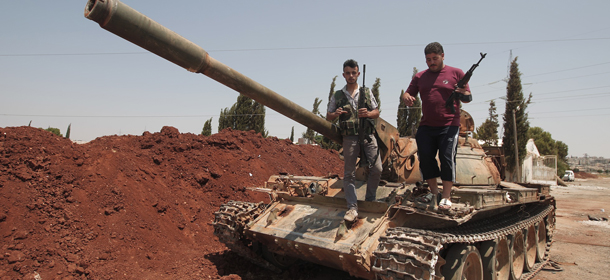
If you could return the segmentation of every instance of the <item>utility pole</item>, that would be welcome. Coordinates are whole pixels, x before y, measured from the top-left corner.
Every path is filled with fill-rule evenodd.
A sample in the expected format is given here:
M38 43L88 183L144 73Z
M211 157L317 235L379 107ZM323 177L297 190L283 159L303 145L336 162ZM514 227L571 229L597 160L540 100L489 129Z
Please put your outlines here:
M515 148L514 146L515 158L515 172L517 176L517 178L516 182L518 183L521 181L519 161L518 140L517 136L516 117L516 111L520 107L518 107L512 110L513 116L513 124L514 138L514 142Z

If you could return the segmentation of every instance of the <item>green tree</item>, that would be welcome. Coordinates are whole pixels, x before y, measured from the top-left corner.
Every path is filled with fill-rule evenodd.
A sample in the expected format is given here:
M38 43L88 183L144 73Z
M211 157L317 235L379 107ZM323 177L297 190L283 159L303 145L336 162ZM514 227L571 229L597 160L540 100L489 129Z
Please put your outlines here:
M568 146L563 142L554 140L549 132L544 131L541 127L533 127L528 130L527 135L528 139L534 139L534 142L538 150L541 155L553 155L557 156L557 173L560 177L564 174L565 170L570 169L567 161L568 151Z
M421 120L422 114L421 107L422 109L421 101L419 97L420 96L416 96L412 107L407 109L408 113L407 121L408 125L405 137L406 136L410 136L414 137L416 134Z
M409 109L402 101L402 97L404 93L404 90L401 90L401 92L399 96L399 103L397 113L397 128L401 137L403 136L407 136L408 122L407 123L408 113L408 109Z
M376 78L375 82L372 87L371 90L371 92L375 98L377 102L378 106L379 112L381 112L381 107L380 92L379 87L380 89L380 78Z
M534 139L534 141L538 150L541 155L556 155L557 153L555 140L554 140L549 132L545 131L539 127L530 127L527 133L527 139Z
M58 128L54 128L49 126L46 130L45 128L45 130L50 132L58 136L63 137L63 135L61 134L59 129Z
M206 136L210 136L212 133L212 119L214 118L211 118L205 122L203 127L202 130L201 135Z
M511 172L516 172L515 155L517 149L519 157L518 161L521 163L526 153L526 145L528 140L525 136L529 128L528 114L525 112L531 100L531 93L528 100L524 100L520 75L516 56L515 59L511 62L507 87L507 92L505 109L505 113L503 117L504 122L503 147L505 154L507 165L507 170ZM516 126L517 136L522 136L517 138L518 143L515 143L514 137L515 121L516 119Z
M220 114L218 131L227 128L231 128L237 130L247 131L252 130L259 133L264 137L268 137L268 131L266 131L264 126L265 122L265 106L246 96L240 94L238 97L236 102L230 109L226 108L222 110Z
M397 124L400 136L414 136L416 132L420 122L421 118L421 101L418 95L415 99L414 104L410 107L406 106L402 101L402 95L404 94L404 90L401 90L401 93L399 97L399 103L397 117ZM415 66L412 73L412 77L416 75L419 72Z
M294 126L293 126L291 131L290 140L293 144L294 142Z
M568 163L568 145L561 141L557 141L556 144L558 161L557 166L557 175L562 176L566 170L570 169L570 167Z
M65 137L69 139L70 139L71 127L71 122L68 127L66 132L66 136Z
M321 135L318 135L315 139L316 143L318 143L322 148L327 149L340 150L342 146L340 143L336 143L331 140L325 136ZM328 98L329 102L334 93L335 93L336 80L338 76L334 76L331 83ZM333 124L337 124L338 120L338 118L332 121Z
M307 128L307 129L302 135L302 137L309 140L309 143L315 143L315 139L317 135L317 134L313 129L309 128ZM319 107L322 101L322 100L316 97L314 101L313 106L312 113L320 117L322 117L321 113L320 115Z
M489 114L489 118L484 121L476 130L476 138L485 142L483 146L498 146L498 126L499 128L498 116L496 106L494 100L491 100L490 103Z
M330 100L335 91L336 81L336 80L338 76L336 76L338 75L334 76L331 83L330 90L328 97L328 100Z

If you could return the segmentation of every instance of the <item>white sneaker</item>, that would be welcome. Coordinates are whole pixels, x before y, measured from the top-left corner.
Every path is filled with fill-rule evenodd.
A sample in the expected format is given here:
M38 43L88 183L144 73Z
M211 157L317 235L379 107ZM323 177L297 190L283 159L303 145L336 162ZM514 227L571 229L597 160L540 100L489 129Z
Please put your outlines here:
M352 222L358 217L358 213L356 209L354 208L350 209L349 209L344 216L344 220L349 221L347 222Z

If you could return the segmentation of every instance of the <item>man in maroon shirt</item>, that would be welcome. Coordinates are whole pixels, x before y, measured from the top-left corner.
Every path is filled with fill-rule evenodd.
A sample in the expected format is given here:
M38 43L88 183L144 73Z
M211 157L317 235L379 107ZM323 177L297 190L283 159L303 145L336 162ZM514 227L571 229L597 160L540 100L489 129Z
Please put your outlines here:
M435 203L438 191L437 177L440 177L443 185L442 198L438 208L447 210L451 208L450 192L456 177L455 174L456 156L460 123L460 109L459 102L454 102L455 113L451 113L451 108L445 108L446 101L455 89L460 95L460 100L468 104L472 99L468 84L463 88L456 88L457 83L464 75L462 70L444 64L444 53L442 45L436 41L426 46L424 52L428 69L417 73L413 78L408 88L401 98L407 106L412 106L416 95L420 93L422 104L422 118L416 136L420 166L423 178L428 183L431 192L434 196L427 198ZM441 167L439 168L436 159L437 151Z

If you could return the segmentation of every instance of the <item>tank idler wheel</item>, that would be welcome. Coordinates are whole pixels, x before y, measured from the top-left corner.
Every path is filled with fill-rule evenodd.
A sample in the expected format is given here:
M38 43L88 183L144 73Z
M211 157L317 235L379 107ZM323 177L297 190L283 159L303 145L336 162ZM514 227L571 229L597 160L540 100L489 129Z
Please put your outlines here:
M460 243L450 247L445 259L446 263L443 267L443 275L446 280L459 280L463 279L476 280L483 280L483 269L481 257L479 251L475 246L461 243Z
M516 280L520 279L523 274L523 271L525 263L525 239L523 234L521 231L517 231L517 232L510 236L510 246L511 250L510 265L511 266L510 273L510 280Z
M541 221L536 225L537 231L537 244L536 253L537 251L536 257L536 261L539 262L543 262L546 256L547 236L545 221Z
M525 263L524 267L525 271L530 272L532 271L535 264L536 259L537 255L537 235L535 225L530 225L525 231Z
M262 254L265 260L282 270L286 270L287 269L293 265L298 261L298 259L291 257L275 253L268 250L267 246L262 245Z
M505 238L499 238L495 240L486 241L481 243L480 250L483 267L483 280L508 280L510 276L510 254L509 241Z

